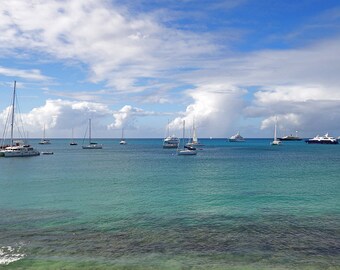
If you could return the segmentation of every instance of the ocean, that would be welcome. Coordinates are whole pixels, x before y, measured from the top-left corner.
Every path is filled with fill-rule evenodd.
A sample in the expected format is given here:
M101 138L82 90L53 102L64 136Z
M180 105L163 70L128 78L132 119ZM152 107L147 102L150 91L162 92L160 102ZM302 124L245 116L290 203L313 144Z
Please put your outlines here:
M70 146L67 139L52 139L50 145L38 145L38 140L31 140L31 144L41 151L53 151L53 155L23 158L0 158L0 269L230 269L234 270L245 269L340 269L340 145L309 145L303 142L284 142L282 146L270 146L270 139L249 139L243 143L231 143L221 139L201 139L205 145L196 156L177 156L173 149L162 149L162 139L127 139L127 145L119 145L119 140L101 139L96 141L103 144L103 150L82 150L80 139L77 146Z

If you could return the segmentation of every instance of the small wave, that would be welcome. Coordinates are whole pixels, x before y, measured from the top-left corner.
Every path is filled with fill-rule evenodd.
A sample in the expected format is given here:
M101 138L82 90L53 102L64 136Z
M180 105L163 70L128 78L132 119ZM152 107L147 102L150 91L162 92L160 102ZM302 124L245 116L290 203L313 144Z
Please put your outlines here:
M7 265L11 263L19 260L25 257L26 255L22 253L21 252L21 246L17 247L6 246L2 246L1 248L0 246L0 265Z

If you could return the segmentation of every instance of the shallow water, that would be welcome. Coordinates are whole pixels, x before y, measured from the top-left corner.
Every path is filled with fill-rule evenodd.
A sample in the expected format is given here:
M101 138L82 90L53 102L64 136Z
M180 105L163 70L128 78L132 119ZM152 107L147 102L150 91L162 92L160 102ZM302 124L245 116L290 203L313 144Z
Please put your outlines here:
M161 139L129 140L127 145L123 146L112 140L99 140L105 147L101 150L84 150L79 146L68 146L68 140L53 140L51 145L37 146L42 151L53 151L54 155L25 158L0 158L0 267L19 269L243 269L340 269L340 205L339 201L340 145L308 145L303 142L288 142L279 147L271 147L268 140L249 140L244 143L228 143L223 140L203 140L206 145L196 156L184 157L175 155L175 151L161 148Z

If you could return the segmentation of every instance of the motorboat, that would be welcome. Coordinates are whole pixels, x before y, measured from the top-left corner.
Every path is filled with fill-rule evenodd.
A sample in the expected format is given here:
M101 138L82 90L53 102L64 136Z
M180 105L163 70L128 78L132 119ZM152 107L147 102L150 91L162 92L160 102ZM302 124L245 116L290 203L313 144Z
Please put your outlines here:
M164 139L163 144L163 148L178 148L179 142L179 138L174 135L170 135L172 136L168 136Z
M320 136L318 135L311 139L306 140L306 143L311 144L338 144L338 139L334 137L328 135L330 134L326 133L324 136Z
M283 141L300 141L303 139L298 136L297 137L297 132L296 130L296 134L295 136L291 134L289 135L283 136L285 137L278 138L278 140Z
M236 132L238 133L234 135L229 138L229 142L244 142L245 140L240 134L240 132Z
M288 135L280 138L278 138L278 140L283 141L301 141L302 139L302 138L295 136L292 135Z

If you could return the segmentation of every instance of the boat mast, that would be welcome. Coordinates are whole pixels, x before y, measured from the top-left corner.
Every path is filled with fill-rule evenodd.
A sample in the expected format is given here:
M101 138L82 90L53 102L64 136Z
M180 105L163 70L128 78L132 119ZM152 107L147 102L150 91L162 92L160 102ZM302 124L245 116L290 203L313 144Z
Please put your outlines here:
M275 120L274 134L274 141L278 140L277 139L277 116Z
M184 140L185 136L185 120L183 120L183 148L186 148L184 147L185 145L185 138Z
M91 144L91 119L89 119L89 144Z
M15 110L14 106L15 106L16 88L16 81L14 81L13 99L12 106L11 124L11 146L15 145L12 143L14 142L13 138L14 122L14 116Z

